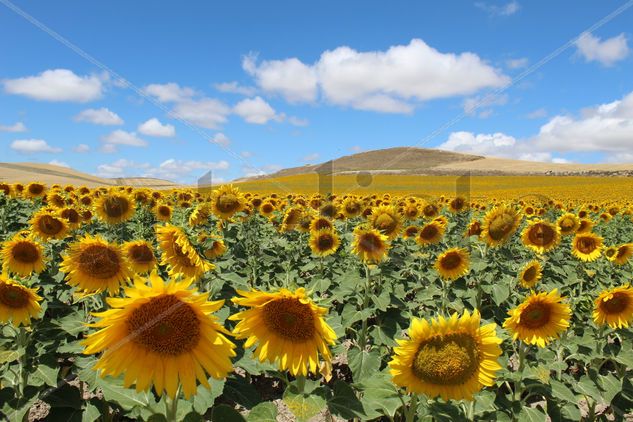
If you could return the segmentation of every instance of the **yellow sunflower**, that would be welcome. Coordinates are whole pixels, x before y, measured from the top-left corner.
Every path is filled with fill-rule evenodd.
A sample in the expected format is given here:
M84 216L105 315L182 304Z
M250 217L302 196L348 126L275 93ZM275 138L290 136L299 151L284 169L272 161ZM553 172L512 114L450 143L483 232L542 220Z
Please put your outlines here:
M394 207L387 205L382 205L373 209L371 214L368 219L370 224L373 228L378 230L388 238L388 240L392 240L399 235L402 224L402 219L400 215Z
M179 228L171 225L167 225L156 228L158 242L162 252L161 265L166 265L169 269L169 276L175 276L180 275L188 279L198 280L207 272L213 270L215 266L202 258L194 248L184 232Z
M521 238L522 241L525 246L539 254L543 254L552 250L560 243L560 227L543 220L538 219L533 221L523 230Z
M442 239L444 235L446 226L434 221L428 223L421 227L416 238L416 242L421 246L426 246L439 243Z
M319 353L328 367L331 361L329 346L335 343L336 335L331 327L325 322L324 317L327 313L327 308L316 306L306 294L304 288L299 288L294 293L283 288L278 292L268 293L254 290L249 292L237 290L240 296L232 299L235 304L250 308L229 317L230 320L239 321L235 327L233 333L237 339L247 339L244 345L245 349L257 344L254 354L261 361L267 360L272 363L278 363L280 370L287 370L293 375L307 375L308 372L317 373L319 366Z
M436 204L432 203L426 203L422 208L421 213L427 218L433 218L439 215L439 208Z
M145 274L151 272L156 268L157 262L152 246L147 241L141 240L130 241L123 244L122 247L123 253L127 260L131 269L137 274Z
M352 252L357 255L364 263L376 263L381 261L386 257L389 246L387 237L375 229L359 226L354 229L354 238L352 246Z
M465 233L465 237L475 236L479 237L481 235L482 231L482 227L481 222L477 221L478 220L474 220L472 221L471 221L467 228Z
M232 185L223 185L214 192L211 203L213 213L222 220L228 220L235 214L245 208L245 201L243 196L240 192L238 188L233 187Z
M408 393L423 394L433 398L439 396L446 400L472 400L472 396L486 386L494 386L495 373L503 368L498 361L502 352L500 345L502 341L496 334L496 324L492 323L481 326L480 314L476 309L471 315L466 309L461 317L455 312L447 319L441 316L436 319L426 320L413 319L408 332L409 339L397 340L398 346L394 348L394 355L389 363L390 372L396 385L406 388Z
M527 263L521 270L519 274L519 282L522 287L527 288L533 288L542 277L542 269L541 265L538 261L534 260Z
M66 237L69 229L68 225L65 220L58 215L58 213L46 210L42 210L34 214L30 222L32 227L32 232L43 240L56 239L62 239Z
M211 213L211 208L209 204L205 202L198 205L196 207L189 217L188 221L189 225L193 227L205 224L208 220Z
M25 197L30 198L37 198L44 197L46 193L46 187L44 184L37 182L30 182L26 187L24 191Z
M570 235L576 233L580 227L580 218L576 215L572 213L566 213L558 217L557 224L560 229L560 233L563 235Z
M163 203L158 203L154 209L154 211L156 218L160 221L167 222L171 220L173 213L173 209L170 205Z
M576 233L585 233L590 232L593 230L594 224L591 220L584 218L580 220L579 228L577 229Z
M34 272L39 273L45 269L45 258L42 245L28 236L24 236L19 233L10 240L4 242L1 253L3 265L3 270L17 274L25 277L30 275Z
M61 209L60 209L59 213L60 217L66 220L70 229L76 229L81 225L82 221L82 217L80 213L74 208L70 207L66 207Z
M105 239L99 236L94 237L87 235L70 245L64 255L59 270L67 275L67 283L72 286L76 286L81 290L88 293L100 292L107 290L109 294L116 294L120 289L121 285L127 282L132 276L128 261L118 245L108 243Z
M149 285L139 278L132 286L124 288L125 298L107 298L110 309L93 314L101 319L90 326L100 329L89 335L82 343L85 347L84 354L102 353L94 367L102 377L110 375L116 377L124 372L124 386L129 387L135 384L136 391L147 391L153 386L158 395L166 394L174 400L180 384L186 400L193 396L197 389L197 381L209 389L208 376L218 379L225 378L232 369L231 357L235 356L235 345L226 337L228 333L213 314L222 307L224 301L208 301L208 295L191 288L188 281L177 282L172 280L165 282L153 272Z
M322 229L320 230L311 232L309 243L311 249L314 254L321 257L330 255L336 252L336 251L340 245L340 240L335 230L331 229Z
M469 272L470 258L469 252L463 248L450 248L438 256L435 263L435 268L443 279L453 281L463 276Z
M536 345L539 347L545 347L552 339L556 338L569 327L569 323L571 315L571 310L568 304L563 303L561 297L556 288L550 292L532 293L522 304L508 312L509 316L505 321L503 325L513 336L513 340L519 339L528 344Z
M406 227L403 232L403 238L408 239L415 239L417 236L420 230L420 228L416 226L411 225Z
M37 289L32 289L8 279L4 276L0 274L0 323L7 324L10 322L16 327L23 325L29 325L32 318L39 318L41 308L39 302L43 299L37 293Z
M458 196L453 199L449 202L448 207L449 211L453 213L458 213L463 211L467 209L468 205L467 201L463 198Z
M269 217L273 214L276 209L275 205L270 201L263 201L259 208L259 211L261 215L265 217Z
M127 221L134 215L136 206L133 200L125 193L112 190L107 194L99 196L95 202L95 210L98 217L108 224L118 224Z
M204 234L200 234L198 237L199 242L203 245L205 257L209 259L214 259L222 255L226 252L227 248L223 240L219 237L211 235Z
M286 210L283 218L281 227L280 232L289 232L295 230L299 224L301 220L303 213L300 207L291 207Z
M614 264L619 265L623 265L629 262L629 260L633 254L633 243L626 243L628 244L623 244L617 247L616 251L611 260Z
M603 325L608 324L612 329L621 328L627 328L633 319L633 288L628 284L601 292L595 301L595 305L593 313L593 320L598 325Z
M572 254L577 258L587 262L594 261L600 257L603 246L603 238L591 232L577 233L572 242Z
M490 247L497 247L507 242L517 229L520 223L521 217L519 213L512 207L505 205L499 205L486 214L482 227L482 238Z

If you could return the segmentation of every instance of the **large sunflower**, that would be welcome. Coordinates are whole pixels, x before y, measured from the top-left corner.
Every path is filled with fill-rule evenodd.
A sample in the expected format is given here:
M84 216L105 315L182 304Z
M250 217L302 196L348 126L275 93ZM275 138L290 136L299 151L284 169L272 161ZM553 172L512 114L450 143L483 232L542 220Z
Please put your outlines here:
M543 254L552 250L560 243L560 228L544 220L533 220L523 231L521 238L524 245L539 254Z
M489 211L485 217L482 227L482 237L487 244L492 247L497 247L507 242L517 229L520 223L521 218L519 213L512 207L505 205L500 205Z
M402 219L400 215L393 206L386 205L382 205L373 209L371 214L369 217L369 223L373 228L378 230L390 240L392 240L399 235L402 224Z
M272 293L268 293L254 290L249 292L237 290L240 296L232 299L235 304L250 308L231 316L230 320L239 321L233 332L237 339L247 339L244 345L245 349L257 343L257 347L254 353L261 361L267 360L272 363L276 362L281 370L287 370L293 375L307 375L308 372L316 374L319 366L319 353L328 366L331 360L329 346L335 343L336 335L330 326L325 322L324 317L327 313L327 309L316 305L305 293L305 288L299 288L294 293L285 289Z
M171 225L161 226L156 228L158 242L162 251L161 265L166 265L169 269L169 276L175 276L180 275L186 278L190 278L195 281L201 278L203 274L214 269L215 266L202 258L194 248L184 232L179 228Z
M58 215L58 213L46 210L42 210L33 215L31 220L32 232L43 240L56 239L61 239L65 238L69 230L68 225L65 220Z
M603 238L591 232L587 232L585 233L577 233L572 242L572 254L577 258L587 262L593 261L599 258L603 247Z
M63 256L63 260L60 266L60 271L66 273L68 285L75 286L85 292L99 292L107 290L109 294L116 294L120 288L132 275L128 262L118 245L108 243L105 239L99 236L94 237L88 235L71 244Z
M461 277L468 273L470 262L470 254L465 248L450 248L438 256L435 263L435 268L443 279L452 281Z
M340 240L335 230L331 229L322 229L320 230L311 232L309 243L311 249L314 254L321 257L330 255L336 252L336 251L340 245Z
M362 261L368 263L376 263L381 261L386 257L389 246L387 237L375 229L370 228L366 228L362 226L357 226L354 231L354 238L352 246L352 252L359 256Z
M31 289L6 278L0 274L0 323L8 324L10 320L14 326L25 325L29 325L31 318L38 318L41 309L39 302L42 298L36 294L37 289Z
M189 282L164 281L153 272L149 285L139 278L132 286L124 288L125 298L108 298L111 309L95 314L100 320L91 325L100 329L83 340L85 354L103 353L94 367L102 377L109 375L116 377L124 373L124 386L129 387L134 383L137 391L145 391L153 387L158 395L166 394L175 400L179 384L187 400L197 392L196 380L209 389L208 374L217 379L225 378L232 369L231 357L235 356L234 345L226 336L227 332L212 314L223 306L224 301L207 301L207 294L200 293L194 288L189 288Z
M601 292L595 301L595 305L593 313L594 322L598 325L603 325L607 324L612 328L627 328L633 319L633 288L628 284Z
M212 212L218 217L224 220L228 220L236 213L244 209L245 201L238 188L233 187L232 185L223 185L214 192L211 202Z
M503 325L513 336L513 340L519 339L526 343L544 347L553 339L557 337L568 328L571 315L571 310L568 304L562 303L562 299L557 290L555 289L550 292L532 293L522 304L508 312L509 316L505 321Z
M560 229L560 233L563 235L569 235L573 234L579 230L580 226L580 218L572 213L566 213L558 217L557 224Z
M406 388L408 393L424 394L430 397L440 396L445 400L472 399L473 394L479 391L485 386L493 386L496 372L502 369L498 359L502 352L499 345L502 341L496 334L496 323L481 326L480 313L476 310L471 315L466 309L460 318L456 312L448 320L441 316L431 321L414 319L408 332L409 339L397 340L398 346L394 348L394 355L389 364L391 374L396 385Z
M123 244L122 247L123 253L127 260L131 269L138 274L145 274L150 272L155 269L157 262L152 246L147 241L141 240L130 241Z
M534 260L527 263L521 270L518 277L520 285L525 288L533 288L536 284L542 277L542 269L541 265L538 261Z
M112 190L109 194L102 195L97 198L95 202L95 209L96 213L100 219L109 224L118 224L127 221L134 215L136 206L133 200L125 193L121 191L116 191Z
M43 248L41 244L32 239L28 236L24 236L20 233L4 243L2 249L1 253L4 270L23 276L30 276L33 272L40 273L45 269L45 258Z
M426 246L439 243L442 239L445 232L446 226L434 221L428 223L421 227L416 238L416 242L421 246Z

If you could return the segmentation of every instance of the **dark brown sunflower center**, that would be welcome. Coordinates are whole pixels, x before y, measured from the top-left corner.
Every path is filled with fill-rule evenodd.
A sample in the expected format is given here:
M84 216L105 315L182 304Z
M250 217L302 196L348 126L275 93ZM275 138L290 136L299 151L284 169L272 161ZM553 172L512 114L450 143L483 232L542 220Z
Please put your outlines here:
M66 208L68 209L64 209L61 213L61 217L73 224L79 223L80 219L81 218L79 213L75 210L71 208Z
M16 286L3 283L0 283L0 303L11 308L15 309L19 309L24 307L28 304L29 298L27 293L24 289L19 286Z
M440 266L444 269L448 270L452 270L459 267L462 263L462 259L460 255L456 252L450 252L440 260Z
M437 207L433 205L426 205L423 210L424 215L427 217L432 217L436 215L437 213Z
M48 215L44 215L38 222L38 227L40 231L48 235L55 235L61 232L63 228L63 223L55 217Z
M536 329L541 327L547 324L550 320L550 315L551 311L550 307L543 303L538 302L529 304L521 313L520 318L520 324L525 327L532 329Z
M236 195L230 193L226 193L218 197L216 204L217 208L223 213L228 213L233 212L237 210L239 206L239 201Z
M332 225L329 221L329 220L322 218L318 218L320 219L317 219L314 225L315 229L318 230L324 229L328 229L332 227Z
M452 334L435 336L421 344L413 361L412 371L421 380L438 385L457 385L466 383L475 373L479 366L479 348L477 342L471 335L464 333L454 333Z
M533 266L528 267L523 274L523 279L524 281L529 283L535 280L535 279L537 275L537 269L535 265L531 265Z
M301 303L298 299L288 298L271 301L264 306L263 311L264 321L268 329L274 332L285 339L295 342L305 342L313 338L315 334L315 319L310 305Z
M439 231L437 227L435 225L431 224L432 225L425 225L420 232L419 238L426 240L431 240L435 238L438 235Z
M154 255L151 249L146 245L136 245L131 247L129 251L129 255L132 260L137 263L149 263L154 261Z
M617 254L618 251L614 248L609 248L604 251L605 255L610 258Z
M616 292L611 299L601 302L601 308L605 313L610 314L619 314L628 307L629 303L629 297L625 294L621 292Z
M121 264L117 253L108 247L100 245L91 245L81 252L78 260L81 271L85 274L98 279L107 279L113 277L118 274L121 268Z
M417 235L418 231L418 228L416 227L408 227L405 232L408 237L411 237Z
M465 203L465 201L461 198L455 198L451 203L451 208L455 210L460 210L464 207Z
M266 203L262 205L262 212L266 214L272 213L274 209L271 203Z
M478 222L473 222L469 227L468 232L468 236L472 236L474 235L479 236L481 233L481 224Z
M159 214L164 217L169 217L171 214L171 210L169 207L165 206L160 206L159 209Z
M36 195L40 195L44 190L44 186L39 184L31 184L33 185L29 185L28 189L30 194Z
M597 244L594 238L588 237L582 237L577 240L576 245L577 249L582 253L586 254L590 254L592 252L597 249Z
M362 251L369 252L379 251L382 247L382 242L379 237L372 233L366 233L361 236L359 242L359 246Z
M28 263L30 264L36 262L40 258L40 254L38 248L32 242L28 241L23 241L18 243L13 247L12 251L12 255L14 259L23 263Z
M176 356L190 351L196 347L201 337L200 328L200 322L197 315L190 305L182 301L173 295L166 295L153 298L133 311L127 319L128 330L134 342L158 354Z
M319 236L317 240L318 249L321 251L325 251L331 249L334 244L334 240L332 235L326 233L319 235Z
M126 214L129 209L130 205L127 199L120 197L110 197L105 199L103 209L107 216L113 218L118 218Z
M503 213L495 217L490 221L488 231L491 238L496 241L501 240L511 232L514 226L515 222L514 216L507 213Z
M374 227L379 230L385 234L390 234L394 232L397 227L397 220L392 216L386 213L383 213L377 217L374 221Z
M556 233L554 229L550 226L546 224L541 223L537 223L529 229L528 233L528 237L531 244L538 246L548 246L552 244L555 240Z
M337 212L337 207L331 204L326 204L328 205L323 206L320 211L322 216L323 215L331 218L335 216Z

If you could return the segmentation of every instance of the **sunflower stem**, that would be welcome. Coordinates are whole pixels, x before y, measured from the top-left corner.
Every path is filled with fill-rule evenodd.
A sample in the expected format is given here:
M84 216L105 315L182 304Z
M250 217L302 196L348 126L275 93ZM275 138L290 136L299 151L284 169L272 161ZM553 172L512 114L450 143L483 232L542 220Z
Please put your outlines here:
M371 281L369 267L365 265L366 282L364 295L363 304L361 311L367 308L369 300L369 296ZM365 349L368 325L368 319L369 318L365 317L362 322L362 328L360 336L359 343L361 351Z
M413 394L411 398L411 399L408 410L406 412L405 417L405 421L408 422L414 422L417 411L418 397L416 394Z
M301 375L298 375L296 378L296 383L298 391L299 394L303 394L305 390L306 379L305 376Z
M181 385L179 385L174 398L167 396L165 401L166 413L166 420L169 422L177 422L177 417L178 399L180 395L181 389Z
M20 354L19 365L19 385L18 394L19 392L18 403L24 397L24 393L27 385L28 385L28 372L26 371L27 361L27 349L29 341L29 334L24 327L21 324L17 332L16 339L17 348Z

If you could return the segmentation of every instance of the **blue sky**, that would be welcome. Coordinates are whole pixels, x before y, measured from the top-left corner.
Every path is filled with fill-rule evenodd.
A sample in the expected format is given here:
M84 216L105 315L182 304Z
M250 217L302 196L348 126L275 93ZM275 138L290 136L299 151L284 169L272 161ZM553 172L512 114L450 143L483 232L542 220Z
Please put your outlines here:
M323 1L300 5L296 2L145 2L16 1L0 0L0 161L57 163L102 176L147 175L190 183L210 168L222 180L330 159L362 150L402 146L430 147L478 154L545 161L606 162L633 162L633 61L631 51L633 6L588 33L584 32L629 1L489 1L411 2ZM545 64L539 61L567 44ZM56 40L49 31L59 34L65 41ZM86 52L83 57L69 45ZM24 13L40 22L39 28Z

